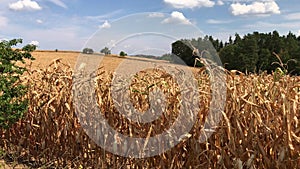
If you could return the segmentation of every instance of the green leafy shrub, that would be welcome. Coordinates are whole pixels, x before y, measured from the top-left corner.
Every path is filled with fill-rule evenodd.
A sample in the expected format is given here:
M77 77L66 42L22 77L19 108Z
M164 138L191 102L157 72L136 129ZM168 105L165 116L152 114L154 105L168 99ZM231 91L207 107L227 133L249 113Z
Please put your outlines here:
M89 48L84 48L83 51L84 54L93 54L94 53L93 49Z
M27 91L27 85L21 84L20 80L20 76L26 71L26 67L18 66L17 62L25 64L25 59L29 59L33 60L34 59L30 53L36 49L36 45L27 45L20 49L15 49L11 47L16 47L20 43L22 43L22 39L12 39L14 40L0 42L0 127L7 128L21 118L27 110L28 106L28 100L24 97Z
M127 56L127 54L123 51L121 51L119 55L123 57Z
M101 53L105 53L103 54L107 55L111 54L111 50L107 47L103 48L100 52Z

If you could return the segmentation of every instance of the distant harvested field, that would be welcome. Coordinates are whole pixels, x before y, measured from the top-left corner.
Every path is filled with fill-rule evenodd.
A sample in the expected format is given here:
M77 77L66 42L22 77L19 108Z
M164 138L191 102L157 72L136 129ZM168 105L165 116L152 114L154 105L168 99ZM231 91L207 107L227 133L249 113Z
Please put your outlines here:
M35 68L45 68L49 66L49 65L53 60L61 58L63 63L73 66L75 65L78 55L79 57L80 52L66 51L57 51L59 52L51 51L36 51L32 53L33 57L37 60L32 61L32 67Z
M31 63L31 68L36 69L44 69L48 67L50 63L57 59L61 59L61 63L67 64L73 68L74 68L77 61L78 56L83 55L82 53L75 51L58 51L58 52L46 50L39 50L41 51L36 51L32 53L32 54L35 59L34 61L30 61L26 63L28 67ZM101 62L100 66L103 66L103 69L107 71L114 71L121 62L125 59L136 59L140 60L141 59L146 61L149 60L152 62L165 62L151 59L141 58L137 58L129 56L127 56L124 58L117 55L109 55L104 57L104 58ZM88 57L91 55L86 55Z

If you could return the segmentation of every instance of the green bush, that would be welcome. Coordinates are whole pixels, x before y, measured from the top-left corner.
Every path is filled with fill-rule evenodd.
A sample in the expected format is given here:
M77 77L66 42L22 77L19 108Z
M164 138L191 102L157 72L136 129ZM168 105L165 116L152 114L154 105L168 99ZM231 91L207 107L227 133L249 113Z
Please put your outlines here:
M111 50L107 47L103 48L100 52L101 53L105 53L103 54L107 55L111 54Z
M93 49L89 48L84 48L82 52L85 54L93 54L94 53Z
M127 54L123 51L121 51L119 55L123 57L127 56Z
M16 47L20 43L22 43L22 39L12 39L14 40L0 42L0 102L0 127L7 128L12 124L19 120L24 114L27 110L28 106L28 100L24 97L27 91L27 85L21 84L20 80L20 76L26 71L26 67L18 66L16 62L25 63L25 59L29 59L33 60L34 59L30 53L36 49L36 45L27 45L20 49L15 49L11 47Z

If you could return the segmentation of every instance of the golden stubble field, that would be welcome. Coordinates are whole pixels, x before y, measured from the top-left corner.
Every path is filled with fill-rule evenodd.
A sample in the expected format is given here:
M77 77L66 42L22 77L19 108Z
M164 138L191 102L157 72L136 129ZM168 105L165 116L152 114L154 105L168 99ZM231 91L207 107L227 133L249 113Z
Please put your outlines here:
M28 61L26 65L27 67L31 65L32 70L33 69L44 69L48 67L50 63L52 63L54 60L59 59L61 60L61 63L68 65L72 68L74 68L76 63L79 56L84 56L88 57L90 55L83 54L79 52L75 51L57 51L59 52L51 51L46 51L48 50L40 51L36 51L32 52L32 56L37 60L32 61ZM124 59L129 59L146 61L157 62L166 62L164 61L155 60L144 58L139 58L128 56L124 57L120 57L117 55L107 55L106 57L105 55L99 66L104 68L104 70L109 72L113 72Z
M65 64L69 65L73 68L74 68L77 61L77 59L79 55L83 55L82 53L74 51L57 51L59 52L51 51L36 51L32 53L32 56L37 60L32 61L28 62L27 65L31 63L29 62L33 62L32 63L31 67L34 69L43 69L48 67L50 63L57 59L61 59L61 62ZM110 56L108 56L104 57L103 62L101 66L104 66L108 71L112 70L117 67L117 65L124 59L111 54Z

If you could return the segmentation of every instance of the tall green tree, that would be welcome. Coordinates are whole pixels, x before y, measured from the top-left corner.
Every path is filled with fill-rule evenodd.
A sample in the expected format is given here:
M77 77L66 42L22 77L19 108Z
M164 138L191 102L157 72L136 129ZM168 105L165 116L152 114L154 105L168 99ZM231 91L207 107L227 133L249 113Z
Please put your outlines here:
M236 58L236 53L235 55L236 49L236 45L232 45L234 44L230 45L229 45L225 47L220 50L219 55L223 64L225 68L229 70L236 69L240 66L239 65L238 58Z
M103 48L100 52L101 53L105 53L103 54L107 55L111 54L111 50L107 47Z
M193 66L194 64L194 59L192 55L192 51L191 47L188 46L187 41L183 40L179 40L173 43L172 44L172 55L173 53L172 61L176 63L180 63L180 60L178 60L179 58L189 66Z
M240 58L243 64L241 66L241 70L244 72L256 72L256 65L258 61L258 48L256 40L253 36L249 35L244 38L243 43L239 46L241 46L242 50L241 52L244 56Z
M94 52L94 50L90 48L84 48L82 52L85 54L93 54Z
M231 35L228 41L224 43L221 41L210 36L200 37L196 39L187 40L176 41L176 42L172 44L172 52L181 58L186 63L191 66L193 65L194 59L191 54L192 50L188 43L190 43L198 49L200 53L204 50L208 50L210 54L206 56L212 60L217 59L212 57L219 55L223 64L224 64L226 69L232 70L233 69L245 72L257 72L266 71L269 73L275 71L278 65L272 63L279 61L275 54L278 54L286 65L288 72L296 75L300 73L300 36L298 37L290 32L285 36L281 36L276 30L269 33L263 33L255 32L247 34L242 37L237 33L235 35L233 39Z
M273 57L272 56L272 53L266 48L262 48L264 49L260 49L258 53L258 59L256 65L256 69L258 72L265 71L269 72L270 74L269 66L270 68L270 63L269 58Z
M13 49L14 46L15 48L18 44L22 43L22 39L12 39L14 40L0 42L0 102L0 127L7 128L21 118L27 110L28 106L28 101L25 97L27 90L27 86L21 83L20 77L26 70L26 68L17 65L17 62L25 63L25 59L29 59L33 60L34 59L30 53L35 50L37 46L31 45L27 45L20 49Z

